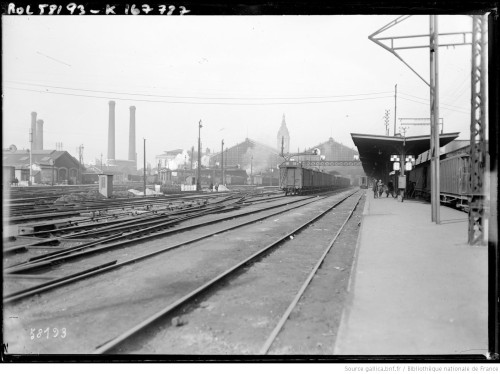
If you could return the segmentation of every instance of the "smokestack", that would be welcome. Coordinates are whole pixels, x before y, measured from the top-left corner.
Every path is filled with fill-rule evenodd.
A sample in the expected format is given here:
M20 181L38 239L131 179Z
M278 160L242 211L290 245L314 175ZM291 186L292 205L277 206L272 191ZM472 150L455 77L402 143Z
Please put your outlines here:
M114 160L115 158L115 102L113 101L109 101L109 116L108 139L108 160Z
M32 146L31 144L32 150L36 150L36 120L37 114L36 112L32 112L31 115L31 126L32 142Z
M43 150L43 126L44 122L42 119L38 119L36 123L37 124L36 129L36 149L39 150Z
M137 161L136 157L135 138L135 115L136 107L131 105L130 110L130 117L129 138L129 155L128 159L130 160Z

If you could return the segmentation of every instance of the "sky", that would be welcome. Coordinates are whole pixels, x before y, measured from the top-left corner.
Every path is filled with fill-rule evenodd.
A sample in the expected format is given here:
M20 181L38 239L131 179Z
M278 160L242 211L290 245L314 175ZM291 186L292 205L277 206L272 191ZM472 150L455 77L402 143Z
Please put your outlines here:
M107 157L108 100L116 100L116 159L128 159L129 106L136 106L136 149L140 168L143 158L143 139L146 139L146 160L154 165L156 156L168 150L197 148L198 124L202 120L202 147L220 151L221 139L230 147L248 138L276 147L276 136L284 114L290 135L290 148L302 150L326 141L331 137L346 146L354 147L350 133L385 134L385 112L389 110L389 135L394 134L395 88L397 83L396 118L429 118L429 86L391 53L369 40L368 36L395 19L397 15L358 15L304 16L193 16L173 17L151 16L34 16L2 16L3 121L2 130L3 148L13 144L19 149L29 149L29 132L32 110L44 121L44 149L56 149L56 142L62 142L64 149L77 157L77 147L83 145L85 163ZM470 138L470 45L439 49L440 115L443 119L445 132L460 132L459 140ZM378 36L395 36L429 34L429 16L413 16ZM402 49L399 54L426 80L429 76L429 49ZM439 16L440 33L471 31L471 16ZM429 134L428 126L411 126L406 129L406 136ZM399 41L400 45L428 44L428 38Z

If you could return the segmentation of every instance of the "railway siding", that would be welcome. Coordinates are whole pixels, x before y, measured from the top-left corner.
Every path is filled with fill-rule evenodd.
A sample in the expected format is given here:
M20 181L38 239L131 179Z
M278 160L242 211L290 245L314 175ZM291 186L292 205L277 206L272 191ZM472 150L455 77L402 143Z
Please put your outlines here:
M8 329L7 333L25 344L17 348L24 352L61 353L89 353L98 345L120 333L125 327L135 324L149 312L156 310L170 300L174 300L193 289L220 272L246 257L259 246L251 244L254 240L271 242L275 232L286 232L286 220L274 218L269 223L273 228L284 227L280 230L267 230L264 224L256 224L253 230L239 230L237 234L229 232L199 243L181 248L144 261L136 266L125 267L108 274L102 274L65 287L6 306L5 313L16 317L21 324L12 330ZM46 325L63 324L71 327L71 335L80 339L67 340L64 344L57 341L47 342L42 345L25 338L30 325ZM309 214L314 214L322 204L317 202L318 208L307 207ZM287 215L291 222L298 218ZM132 255L129 248L127 254ZM335 199L339 196L328 198Z

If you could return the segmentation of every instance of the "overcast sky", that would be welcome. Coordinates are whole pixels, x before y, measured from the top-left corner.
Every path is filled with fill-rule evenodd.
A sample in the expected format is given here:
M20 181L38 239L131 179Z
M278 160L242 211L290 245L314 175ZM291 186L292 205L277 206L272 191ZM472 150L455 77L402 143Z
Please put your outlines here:
M147 138L147 161L154 164L154 155L177 148L189 149L197 144L198 120L203 120L202 145L218 151L223 137L227 146L232 146L248 137L275 147L277 133L284 113L291 138L291 149L310 147L332 138L350 147L354 147L349 133L385 134L384 117L386 110L390 110L390 136L394 127L394 85L398 85L397 117L429 117L429 88L420 78L392 54L369 40L368 36L398 17L366 15L362 16L195 16L173 17L151 16L56 16L24 16L2 17L3 41L3 147L14 144L20 149L29 148L30 112L35 111L44 122L44 149L55 149L56 142L62 142L66 150L76 156L76 148L82 143L86 162L107 156L108 100L116 100L116 159L127 159L128 153L129 105L136 106L136 147L140 167L143 155L143 138ZM460 139L469 139L470 107L470 46L440 49L440 100L445 132L460 132ZM379 36L425 34L429 32L429 16L414 16ZM429 49L401 50L401 56L427 80L429 75ZM439 16L439 32L471 31L472 19L467 16ZM407 131L408 136L428 133L428 127L412 126ZM418 44L428 43L424 37Z

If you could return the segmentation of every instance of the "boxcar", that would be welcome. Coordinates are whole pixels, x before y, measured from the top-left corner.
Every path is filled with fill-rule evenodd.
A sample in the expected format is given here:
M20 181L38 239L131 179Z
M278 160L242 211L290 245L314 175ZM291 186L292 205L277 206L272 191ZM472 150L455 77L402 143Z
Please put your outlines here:
M440 160L440 199L441 203L450 204L459 207L467 207L470 194L469 177L470 179L469 162L469 155L464 153L452 156ZM419 165L410 171L409 180L414 186L415 196L430 199L431 187L431 169L430 162L426 162Z
M302 167L300 163L292 161L287 161L280 166L280 188L287 194L301 194L311 192L316 192L336 189L337 188L350 187L350 179L311 169Z

